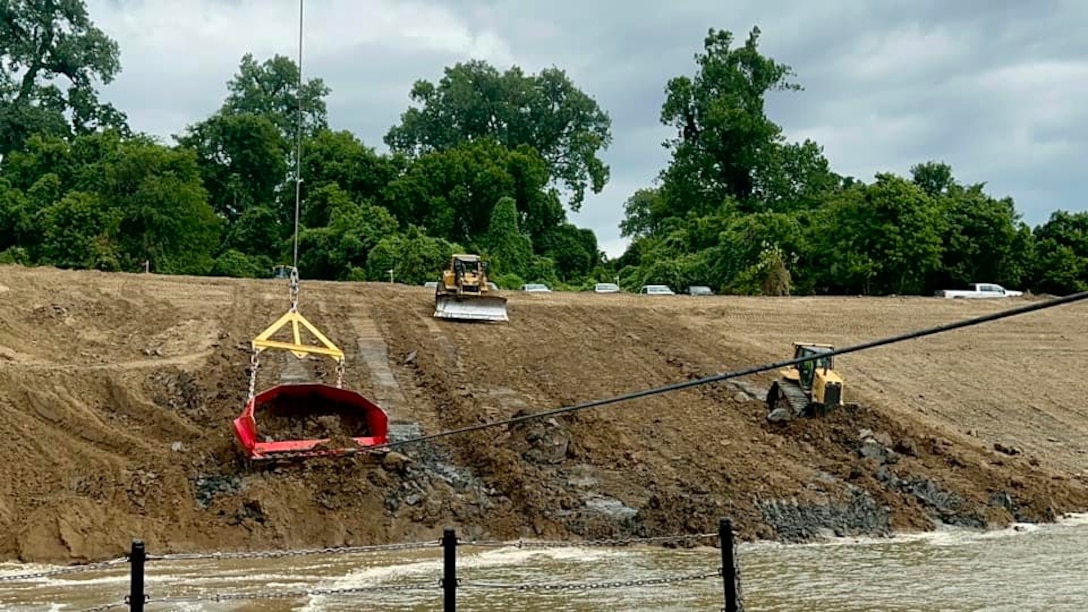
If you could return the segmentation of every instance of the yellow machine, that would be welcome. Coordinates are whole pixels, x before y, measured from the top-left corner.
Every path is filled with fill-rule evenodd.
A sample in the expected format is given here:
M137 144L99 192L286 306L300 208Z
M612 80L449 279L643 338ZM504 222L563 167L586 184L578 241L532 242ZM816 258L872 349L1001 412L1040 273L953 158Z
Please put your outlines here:
M767 403L770 413L767 417L773 420L783 420L796 416L824 413L831 408L843 405L843 378L833 370L833 355L827 355L791 366L782 370L780 380L774 382L768 392ZM833 350L832 346L824 344L794 342L794 359L827 353Z
M434 316L439 318L484 321L509 321L508 317L505 298L493 294L493 285L488 282L489 265L476 254L453 254L449 268L443 271L442 277L436 288Z

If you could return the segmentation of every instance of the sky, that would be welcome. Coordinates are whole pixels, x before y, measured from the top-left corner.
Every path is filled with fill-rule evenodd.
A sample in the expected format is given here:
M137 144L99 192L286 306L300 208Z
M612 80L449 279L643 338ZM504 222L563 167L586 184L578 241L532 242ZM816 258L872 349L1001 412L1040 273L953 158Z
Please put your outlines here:
M766 109L792 142L811 138L821 145L835 172L868 181L882 170L906 175L913 164L929 160L946 161L962 183L985 182L991 195L1013 197L1028 224L1043 224L1054 209L1086 210L1080 174L1088 158L1088 2L1082 0L914 0L759 0L625 0L621 2L558 0L306 0L304 20L303 78L320 76L333 91L327 99L331 128L351 130L368 145L385 152L382 137L410 104L408 92L415 79L439 80L444 67L470 58L483 59L502 69L515 64L529 72L559 66L611 115L614 143L599 155L611 168L611 179L601 194L591 194L573 222L594 229L608 256L619 256L626 243L618 229L625 200L637 189L651 186L669 158L661 144L673 131L658 121L667 80L692 73L708 27L729 30L741 44L753 26L761 28L760 52L792 67L805 91L770 94ZM278 53L297 58L299 0L87 0L92 20L120 44L122 73L100 93L128 114L132 128L167 138L217 110L242 56L251 51L259 61Z

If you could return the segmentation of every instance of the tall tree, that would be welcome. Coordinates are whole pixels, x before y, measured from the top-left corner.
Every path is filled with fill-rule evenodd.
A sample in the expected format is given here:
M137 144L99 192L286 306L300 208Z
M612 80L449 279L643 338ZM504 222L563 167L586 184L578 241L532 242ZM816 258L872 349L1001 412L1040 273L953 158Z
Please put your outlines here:
M1035 231L1035 273L1037 286L1042 290L1049 293L1062 294L1088 290L1088 211L1075 212L1055 211L1048 220Z
M668 80L665 99L661 112L661 122L675 128L677 136L664 143L672 153L672 160L663 177L669 186L670 198L679 211L696 210L702 213L728 198L735 198L744 209L754 210L758 199L787 198L807 188L788 185L785 177L797 178L796 166L811 167L816 174L827 174L827 167L817 146L807 142L801 146L784 146L781 128L765 115L764 104L766 94L773 91L799 91L802 87L787 80L794 75L791 68L761 54L758 48L759 28L754 26L743 46L734 48L732 32L711 28L704 40L704 51L694 56L699 70L693 77L681 76Z
M535 150L524 146L512 152L490 139L482 139L439 152L428 153L417 159L403 176L391 182L385 190L389 208L403 226L414 225L422 228L430 235L468 246L486 233L493 207L504 195L514 198L522 227L535 239L534 229L538 232L563 221L563 211L551 192L545 191L547 175L543 162Z
M611 144L611 119L595 100L576 86L563 70L548 68L535 75L526 75L517 65L501 73L485 61L473 60L446 68L443 78L436 84L421 79L415 83L410 94L411 100L421 106L408 109L401 117L401 123L391 128L384 139L391 150L416 156L435 151L441 151L483 138L491 138L511 150L526 144L535 149L547 163L551 178L573 192L569 204L572 210L579 211L588 189L599 194L609 179L610 169L596 155Z
M209 191L211 203L216 212L232 222L254 206L274 208L277 188L283 183L286 175L286 157L290 147L269 116L249 113L227 114L220 112L203 121L188 127L185 134L175 138L182 147L193 150L198 160L204 185Z
M127 117L110 104L99 103L95 80L109 84L121 69L118 45L91 22L84 0L4 0L0 5L0 156L21 146L27 137L35 133L59 135L85 134L99 127L111 127L127 132Z
M521 273L528 265L533 253L531 240L518 228L518 214L516 204L513 198L503 197L492 207L488 228L483 240L486 251L495 268L496 274Z
M332 91L321 78L307 79L299 92L299 68L296 62L285 56L277 54L261 63L257 62L252 53L246 53L241 59L238 71L228 83L228 95L220 111L224 115L252 114L266 117L276 125L285 140L294 144L299 124L298 118L299 98L302 105L302 132L305 137L312 137L317 131L328 127L325 98Z

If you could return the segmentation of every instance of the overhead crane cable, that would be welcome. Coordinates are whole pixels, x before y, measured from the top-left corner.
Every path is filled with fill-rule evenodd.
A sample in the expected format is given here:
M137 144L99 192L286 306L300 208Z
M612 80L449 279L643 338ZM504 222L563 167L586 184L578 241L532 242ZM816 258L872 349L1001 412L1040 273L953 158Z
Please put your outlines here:
M544 418L573 413L622 402L700 386L834 356L861 351L955 330L1088 299L1088 291L1085 291L963 320L870 341L855 345L773 363L652 388L625 394L501 420L467 426L402 440L393 441L372 450L380 451L423 442Z
M296 89L297 105L296 132L295 204L294 215L293 258L293 267L297 272L298 266L300 213L301 189L302 179L301 170L302 162L301 158L303 125L303 64L304 0L299 0L298 49L298 81Z

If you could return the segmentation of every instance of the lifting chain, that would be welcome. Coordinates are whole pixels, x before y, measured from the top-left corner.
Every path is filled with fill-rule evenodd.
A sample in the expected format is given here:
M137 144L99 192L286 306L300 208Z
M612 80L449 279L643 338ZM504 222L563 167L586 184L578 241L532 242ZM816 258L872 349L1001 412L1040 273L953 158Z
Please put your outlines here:
M345 361L342 356L337 362L336 373L336 388L342 388L344 373L345 375Z
M297 267L291 267L290 282L289 288L290 294L290 311L297 312L298 308L299 284L299 276Z
M250 360L251 364L247 403L255 398L256 390L257 374L260 364L259 353L255 348Z

